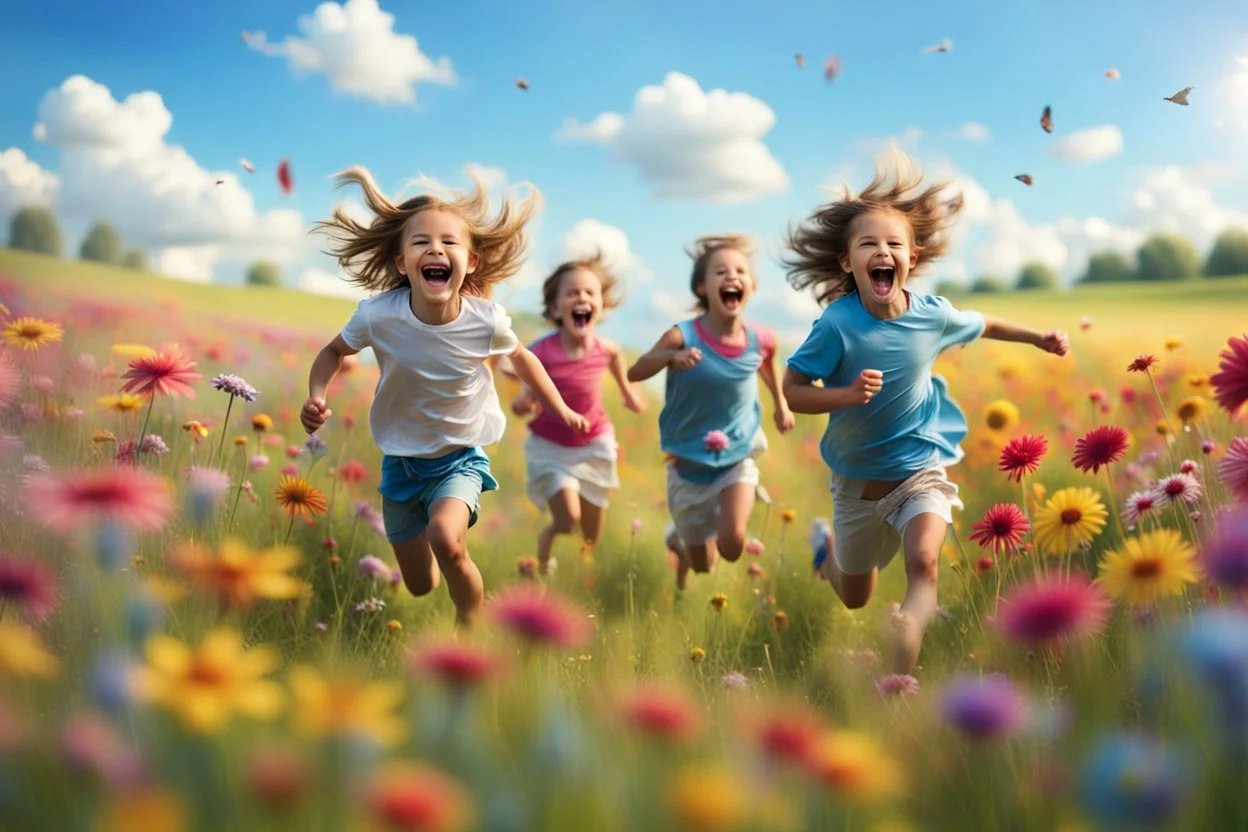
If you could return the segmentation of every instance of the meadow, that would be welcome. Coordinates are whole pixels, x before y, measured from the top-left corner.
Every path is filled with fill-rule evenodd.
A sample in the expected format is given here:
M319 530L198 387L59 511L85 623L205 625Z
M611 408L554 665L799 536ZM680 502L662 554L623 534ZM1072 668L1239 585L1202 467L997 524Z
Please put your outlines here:
M366 426L376 367L361 363L330 388L331 422L310 442L297 421L312 356L349 315L352 303L271 289L187 285L145 274L0 250L0 555L0 827L22 829L802 830L806 829L1248 829L1248 797L1240 784L1248 746L1248 438L1248 417L1218 404L1248 386L1248 340L1230 374L1215 375L1244 330L1248 277L955 298L957 304L1071 333L1073 355L1060 360L1018 345L982 342L945 355L937 366L971 423L964 462L950 471L965 504L943 550L940 613L928 631L915 684L887 677L891 608L905 590L900 561L882 573L880 593L864 610L846 611L812 570L812 524L830 513L818 418L801 416L790 435L769 434L749 555L698 577L679 598L665 545L664 475L654 394L647 414L631 414L607 393L621 448L620 479L603 538L591 552L564 537L552 576L536 577L532 556L542 517L524 496L523 423L513 418L504 441L487 449L502 490L487 494L468 544L490 594L488 624L453 637L453 608L443 589L416 600L393 577L393 559L379 525L379 455ZM200 377L149 398L120 393L132 362L177 343ZM1018 478L999 470L1003 452L1028 436L1046 438L1042 462ZM1128 442L1084 472L1088 432L1116 427ZM213 387L219 374L235 374L258 391L253 402ZM995 507L1014 524L991 544L981 520ZM500 375L504 403L519 391Z

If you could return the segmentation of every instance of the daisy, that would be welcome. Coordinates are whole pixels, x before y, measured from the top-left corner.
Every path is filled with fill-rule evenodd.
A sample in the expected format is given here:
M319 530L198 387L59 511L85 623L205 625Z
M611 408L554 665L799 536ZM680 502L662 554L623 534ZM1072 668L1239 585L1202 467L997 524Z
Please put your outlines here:
M31 623L43 623L56 608L58 598L57 581L51 569L39 561L0 556L0 606L12 605Z
M382 746L392 746L401 741L407 733L406 721L394 712L403 699L403 686L397 681L363 682L348 676L326 678L320 671L308 665L298 665L290 669L288 683L294 703L294 727L300 733L314 737L367 738Z
M1007 478L1012 481L1021 482L1023 478L1035 472L1048 450L1047 439L1042 435L1027 435L1010 440L1001 451L998 470L1007 473Z
M1248 400L1248 334L1237 338L1233 337L1228 340L1226 349L1220 353L1219 372L1211 376L1210 382L1214 390L1214 397L1223 408L1233 414Z
M1097 581L1111 598L1133 607L1146 607L1165 597L1181 593L1186 586L1199 580L1199 571L1195 561L1195 549L1172 529L1160 529L1126 539L1119 551L1107 553L1100 566L1100 574Z
M1007 400L997 400L988 405L984 415L985 423L992 431L1006 431L1018 422L1020 418L1020 413L1016 405Z
M1248 503L1248 437L1238 437L1233 439L1225 454L1217 463L1217 469L1219 477L1226 486L1240 502Z
M226 538L219 551L214 553L202 545L192 543L181 546L174 554L172 560L175 567L192 579L196 588L217 595L223 605L246 609L252 607L258 599L287 600L299 597L306 585L288 573L300 563L300 555L296 549L284 547L253 551L243 542L234 538Z
M1085 473L1090 470L1094 474L1098 473L1100 468L1121 460L1129 446L1129 436L1126 430L1120 427L1108 425L1094 428L1077 441L1072 461L1077 468Z
M982 520L972 526L971 540L977 542L982 548L991 549L995 553L1017 550L1022 542L1022 538L1030 529L1030 524L1020 508L1012 503L996 504L987 512Z
M62 476L48 474L32 476L25 484L26 501L32 515L46 526L61 533L67 533L75 528L97 524L116 523L132 531L155 531L164 527L173 511L174 504L171 486L164 478L142 469L126 467L83 470Z
M1158 481L1153 488L1158 498L1158 506L1165 506L1182 501L1192 506L1201 498L1201 487L1199 481L1189 474L1177 473Z
M1158 359L1153 355L1143 354L1134 359L1128 367L1128 372L1147 372L1158 363Z
M592 637L592 624L583 612L552 594L546 594L531 585L527 584L505 588L489 606L489 614L500 625L532 644L546 643L566 647L576 647L588 643Z
M20 317L6 323L0 333L0 337L5 343L26 351L37 351L48 344L61 341L64 334L63 328L57 324L32 317Z
M1100 631L1105 625L1110 605L1100 588L1089 582L1083 574L1075 573L1068 578L1052 575L1041 576L1033 583L1014 587L1002 600L996 616L996 625L1010 638L1026 644L1040 645L1064 638L1076 638Z
M329 506L324 494L305 479L291 476L282 476L275 493L275 498L278 504L289 512L291 518L298 516L310 518L314 515L324 514Z
M1139 524L1142 517L1146 516L1161 505L1160 499L1154 489L1148 488L1133 493L1127 499L1123 508L1123 521L1130 529Z
M136 357L129 362L129 369L121 377L129 380L122 386L122 392L144 395L160 395L195 397L195 392L189 383L203 379L201 375L195 371L196 363L183 354L177 346L171 346L154 355Z
M1078 546L1089 543L1106 525L1107 511L1096 492L1088 487L1068 487L1055 493L1036 514L1033 526L1033 538L1037 546L1049 554L1058 555L1068 554Z

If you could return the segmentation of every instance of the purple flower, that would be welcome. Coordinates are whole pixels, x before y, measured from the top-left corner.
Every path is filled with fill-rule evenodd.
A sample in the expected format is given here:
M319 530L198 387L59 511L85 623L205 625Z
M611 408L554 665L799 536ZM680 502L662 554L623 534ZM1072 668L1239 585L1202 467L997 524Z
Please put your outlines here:
M707 450L717 454L727 450L730 445L730 440L727 434L720 430L713 430L708 432L704 438L704 445Z
M1007 733L1019 725L1023 716L1023 701L1011 682L1002 675L995 674L986 678L961 677L950 683L940 701L940 712L946 721L972 738L981 739Z
M1248 509L1223 512L1217 519L1217 534L1203 546L1202 554L1204 565L1213 581L1229 589L1241 591L1248 589Z
M727 674L722 677L722 682L725 687L737 689L745 689L748 685L748 681L744 674L738 671L734 671Z
M372 555L365 555L359 560L358 567L362 575L375 580L384 578L388 579L390 575L391 569L380 559Z
M328 453L328 447L318 434L313 433L305 443L305 448L315 461Z
M204 466L192 465L187 469L186 476L188 487L194 492L214 500L220 498L230 488L230 479L228 474L218 469Z
M258 391L243 379L235 374L219 374L210 381L213 388L229 393L233 397L238 397L249 403L255 401L258 395Z

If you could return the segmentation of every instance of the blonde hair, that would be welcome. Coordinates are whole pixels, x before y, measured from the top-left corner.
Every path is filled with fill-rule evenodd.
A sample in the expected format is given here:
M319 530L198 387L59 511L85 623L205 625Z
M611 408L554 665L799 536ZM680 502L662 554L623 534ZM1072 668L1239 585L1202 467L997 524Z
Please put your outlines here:
M755 282L752 259L757 245L752 237L742 234L723 234L698 237L687 251L688 255L694 260L690 284L691 291L697 299L696 308L706 312L709 308L706 297L697 293L698 288L704 286L710 259L714 253L722 249L730 249L738 251L750 261L751 277Z
M598 249L591 257L567 261L559 265L545 280L542 287L543 308L542 317L556 325L562 324L554 315L553 308L557 300L563 276L577 269L586 269L599 278L604 311L617 308L622 300L616 292L620 287L620 280L607 266L605 255Z
M813 288L817 301L824 305L856 290L853 274L842 267L841 257L848 254L852 223L858 218L872 211L891 211L903 217L909 226L913 248L923 257L915 272L927 261L937 259L948 250L948 231L964 205L961 193L947 194L948 182L932 184L914 194L923 185L923 174L917 163L893 145L883 158L877 160L874 178L856 197L847 185L842 188L841 198L816 209L805 224L790 232L786 243L792 254L783 261L788 270L787 281L797 290Z
M352 183L359 185L366 205L374 217L366 226L354 220L341 208L335 209L330 220L315 223L314 231L326 231L331 243L328 253L334 256L352 284L373 292L385 292L410 285L409 278L397 271L396 260L401 250L401 237L407 221L421 211L436 210L451 213L463 219L468 228L470 252L478 256L477 268L466 276L460 292L481 297L489 297L495 284L513 276L522 266L527 246L524 229L540 203L540 193L530 185L530 196L518 202L504 198L496 215L491 219L488 192L480 176L470 167L467 172L474 186L469 194L452 192L448 199L427 192L396 205L377 186L370 173L364 167L354 166L334 175L336 189Z

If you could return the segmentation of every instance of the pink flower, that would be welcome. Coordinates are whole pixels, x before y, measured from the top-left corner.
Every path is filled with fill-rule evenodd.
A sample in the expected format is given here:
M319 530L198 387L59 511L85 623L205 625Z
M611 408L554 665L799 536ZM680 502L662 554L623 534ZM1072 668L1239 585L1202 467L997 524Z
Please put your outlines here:
M756 557L762 555L765 551L765 546L762 541L757 538L751 537L746 542L744 548L746 553Z
M1123 521L1129 528L1138 524L1141 517L1158 507L1159 499L1155 491L1150 488L1135 492L1127 498L1123 511Z
M164 478L140 468L128 467L83 470L63 476L37 475L29 478L25 490L27 505L36 519L55 531L66 534L82 526L113 522L134 531L157 531L165 526L174 509L172 489Z
M876 693L882 697L903 696L915 696L919 691L919 682L914 676L906 674L890 674L880 678L875 685Z
M1085 576L1075 573L1068 579L1055 575L1044 575L1032 583L1018 586L1004 597L998 610L996 625L1008 636L1018 641L1034 645L1047 643L1065 637L1074 638L1100 631L1104 627L1111 605L1099 587L1088 582Z
M391 571L390 567L377 557L372 555L365 555L358 561L358 568L362 575L371 579L389 579Z
M419 648L410 665L414 671L430 673L449 686L460 688L467 687L482 681L495 673L501 666L499 658L470 646L453 642L427 644Z
M1228 339L1227 349L1220 353L1219 371L1210 377L1210 383L1214 389L1214 397L1224 409L1233 414L1248 400L1248 335Z
M982 520L972 526L971 540L976 542L983 548L990 548L995 553L1015 550L1022 544L1022 536L1030 532L1030 524L1023 512L1017 505L1010 503L1001 503L993 506L986 514Z
M1201 496L1201 487L1199 481L1188 474L1176 473L1161 480L1152 488L1159 498L1158 505L1163 506L1181 501L1189 504L1195 504Z
M707 450L717 454L721 453L729 448L730 444L730 440L726 433L720 430L712 430L705 435L704 440L704 445Z
M584 613L556 595L532 584L523 584L505 588L487 609L496 622L516 635L533 644L546 643L566 647L577 647L588 643L592 636L592 625Z
M660 739L676 742L680 742L693 738L702 728L696 712L686 696L675 691L656 689L639 689L621 704L619 711L624 723L635 729Z
M190 382L202 380L202 375L195 371L196 363L183 354L177 346L170 346L152 356L139 357L130 361L128 370L121 378L129 379L122 388L123 392L144 395L162 394L172 396L184 395L190 398L195 398L195 392L190 386Z
M997 470L1007 473L1007 478L1012 481L1020 482L1024 476L1034 473L1047 452L1047 439L1042 435L1027 435L1010 440L1002 450Z
M56 579L52 571L45 564L32 560L20 560L0 555L0 604L13 606L31 623L43 623L57 607L58 589Z
M1126 430L1117 426L1100 426L1090 431L1077 441L1072 463L1083 472L1091 471L1095 474L1099 472L1099 468L1121 460L1129 446L1129 436Z
M1217 468L1219 477L1228 489L1232 491L1240 502L1248 503L1248 437L1238 437L1233 439L1226 453L1217 463Z
M1235 591L1242 592L1248 589L1248 510L1241 508L1236 511L1226 511L1217 516L1217 532L1202 549L1202 561L1210 577L1218 584Z
M1193 460L1189 459L1185 459L1179 466L1179 473L1194 475L1199 471L1199 464Z

